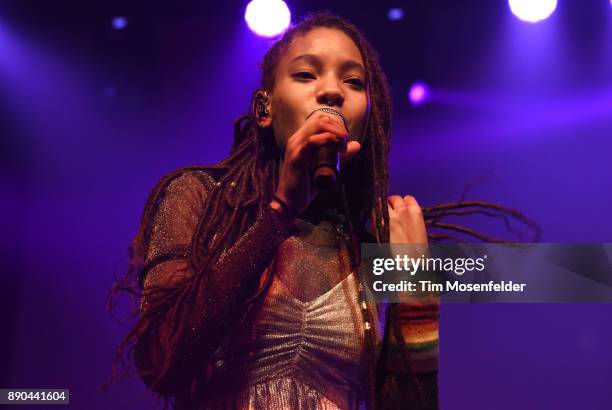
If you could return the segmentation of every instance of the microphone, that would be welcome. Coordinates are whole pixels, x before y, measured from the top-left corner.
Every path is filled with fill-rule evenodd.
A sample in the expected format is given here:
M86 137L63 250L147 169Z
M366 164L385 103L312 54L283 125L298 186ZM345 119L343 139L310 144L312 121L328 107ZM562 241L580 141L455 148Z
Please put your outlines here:
M314 166L311 171L312 177L316 188L321 191L327 190L333 187L336 183L340 171L339 148L337 144L333 143L329 143L319 147L315 156ZM338 117L342 120L345 127L348 130L347 122L343 115L337 110L327 107L322 107L309 114L309 117L318 111L322 111Z

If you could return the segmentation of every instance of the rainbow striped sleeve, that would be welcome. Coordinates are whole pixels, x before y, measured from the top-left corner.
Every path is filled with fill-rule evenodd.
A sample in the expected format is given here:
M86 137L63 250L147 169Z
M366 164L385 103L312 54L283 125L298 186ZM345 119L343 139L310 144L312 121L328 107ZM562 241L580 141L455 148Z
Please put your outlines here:
M405 358L409 361L411 372L430 372L438 370L439 318L439 295L430 295L426 297L421 297L410 302L397 304L390 315L391 326L389 338L390 354L387 369L395 371L407 371L405 364ZM399 322L402 338L407 349L404 353L400 348L394 330L394 321Z

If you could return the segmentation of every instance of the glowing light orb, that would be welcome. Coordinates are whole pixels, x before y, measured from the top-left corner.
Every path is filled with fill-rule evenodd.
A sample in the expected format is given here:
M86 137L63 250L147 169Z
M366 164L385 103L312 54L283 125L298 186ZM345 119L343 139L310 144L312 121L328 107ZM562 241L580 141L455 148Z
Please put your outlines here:
M400 8L390 8L388 12L388 16L389 20L393 21L397 21L403 19L404 15L404 11Z
M120 16L118 16L113 18L111 23L114 30L121 30L127 27L128 21L126 17Z
M411 87L408 93L409 101L414 105L419 105L425 102L429 96L430 92L428 86L421 82L415 82Z
M272 37L280 34L289 27L291 19L291 14L287 5L283 0L253 0L246 6L245 19L250 29L258 35L265 37Z
M514 15L521 20L532 23L541 21L549 17L555 11L557 4L557 0L509 0L508 2L511 10Z

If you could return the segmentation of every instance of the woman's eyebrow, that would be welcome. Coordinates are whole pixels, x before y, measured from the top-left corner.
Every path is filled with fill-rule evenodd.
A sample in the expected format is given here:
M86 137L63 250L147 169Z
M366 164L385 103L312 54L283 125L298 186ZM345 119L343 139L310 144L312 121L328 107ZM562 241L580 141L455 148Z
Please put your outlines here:
M293 63L300 60L304 60L317 68L321 68L323 64L322 60L318 55L312 54L302 54L292 59L289 63ZM365 69L362 64L357 61L352 59L348 59L341 64L340 69L343 71L347 71L351 69L355 69L359 70L363 74L365 74Z

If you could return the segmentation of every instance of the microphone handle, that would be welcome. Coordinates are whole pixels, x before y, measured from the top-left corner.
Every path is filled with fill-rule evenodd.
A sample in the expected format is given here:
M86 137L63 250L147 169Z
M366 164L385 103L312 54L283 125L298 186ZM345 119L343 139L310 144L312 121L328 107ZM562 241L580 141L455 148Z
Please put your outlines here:
M339 160L339 149L337 144L332 143L328 144L324 144L318 149L315 161L315 165L313 171L313 180L316 188L321 191L329 189L335 185L338 178L340 161Z

